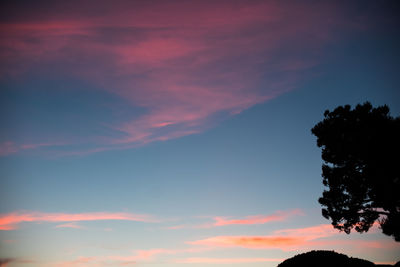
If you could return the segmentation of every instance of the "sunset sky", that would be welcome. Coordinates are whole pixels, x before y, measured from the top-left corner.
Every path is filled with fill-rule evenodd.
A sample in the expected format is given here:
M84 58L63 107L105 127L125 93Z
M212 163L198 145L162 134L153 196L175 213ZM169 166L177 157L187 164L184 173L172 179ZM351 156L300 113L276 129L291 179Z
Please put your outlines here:
M152 266L156 267L203 266L273 267L289 257L314 249L332 250L379 263L393 263L400 260L400 245L375 227L365 234L337 232L322 215L318 199L323 192L320 151L310 130L323 117L323 111L345 104L353 105L369 101L375 106L386 104L390 107L392 116L400 116L400 66L399 1L194 1L190 0L154 1L17 1L5 0L0 3L0 266Z

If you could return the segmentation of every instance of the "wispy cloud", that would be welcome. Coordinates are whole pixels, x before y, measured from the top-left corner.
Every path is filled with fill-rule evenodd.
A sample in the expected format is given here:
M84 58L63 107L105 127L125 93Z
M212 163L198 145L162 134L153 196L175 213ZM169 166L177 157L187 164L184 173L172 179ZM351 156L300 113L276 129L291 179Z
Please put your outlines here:
M275 213L268 215L256 215L246 216L242 218L236 218L220 216L213 217L214 222L207 222L200 224L182 224L165 227L165 229L174 230L189 228L194 229L203 229L217 227L232 225L250 225L263 224L272 222L285 221L289 219L290 217L300 215L304 215L303 211L299 209L293 209L295 210L283 211L276 211Z
M337 234L337 230L333 229L332 225L319 225L311 227L294 229L277 230L270 235L262 236L217 236L195 241L189 242L187 243L194 245L225 247L241 247L255 249L261 249L272 248L276 249L289 250L307 245L312 241L320 238L327 237Z
M180 225L175 225L171 226L163 227L163 229L173 230L184 229L189 227L188 225L182 224Z
M179 263L186 263L184 264L193 263L200 264L198 263L205 264L231 264L246 263L250 263L271 262L281 262L285 259L271 258L187 258L183 259L179 259L174 262Z
M72 222L87 221L110 220L124 220L128 221L149 222L156 222L156 219L148 215L125 213L100 212L84 213L53 213L31 212L11 212L13 213L1 214L0 217L0 230L13 230L17 229L19 224L25 222ZM66 224L58 227L74 227L74 224Z
M376 240L328 239L338 234L336 230L330 225L323 224L304 228L283 229L274 231L271 235L259 236L217 236L190 242L186 242L191 246L184 248L155 248L134 250L126 255L83 256L76 259L60 262L51 266L122 266L137 265L160 262L172 264L235 264L271 262L282 262L284 258L254 257L223 257L219 258L209 257L206 252L210 251L242 248L249 249L279 249L287 252L298 251L307 251L311 249L322 249L320 248L332 249L333 247L342 248L346 246L359 249L398 249L398 244L389 243L385 244ZM200 254L200 256L195 256L191 254Z
M57 228L66 228L81 229L84 227L80 225L79 226L76 222L72 222L70 223L61 224L54 227Z
M332 228L334 227L330 224L323 224L314 226L302 228L285 229L279 230L274 231L274 234L288 236L304 237L308 239L309 240L314 239L331 236L337 234L339 230Z
M24 73L38 69L44 72L71 75L126 101L133 107L139 107L144 111L129 118L117 118L111 122L104 121L114 132L106 138L92 135L93 148L73 152L77 154L91 153L113 149L123 149L142 145L157 141L163 141L205 131L220 121L296 88L306 76L305 72L317 64L320 60L314 53L333 38L333 30L340 22L348 28L350 24L336 18L340 12L334 12L339 7L326 4L313 4L312 9L319 12L307 12L307 5L288 4L281 2L212 2L202 1L195 3L176 1L160 1L155 4L125 2L109 5L107 1L97 1L97 5L102 9L101 16L78 9L72 10L56 3L47 4L54 10L60 10L56 19L51 13L21 10L9 21L5 20L0 26L1 39L0 46L0 74L18 79ZM6 144L3 155L17 152L21 150ZM321 13L328 19L320 20ZM29 20L20 14L29 14ZM44 147L31 144L31 148Z
M174 254L177 252L176 251L168 249L150 249L148 250L138 250L133 253L133 255L123 256L109 256L108 258L112 260L128 263L131 262L137 263L136 262L148 261L154 259L155 256L162 254Z
M234 247L255 248L259 249L272 248L283 248L303 245L307 239L303 237L297 237L275 236L215 236L217 237L212 237L201 240L190 242L188 242L189 244L198 245L214 246L229 247Z
M346 234L341 233L330 224L322 224L314 226L302 228L284 229L274 231L269 235L245 236L216 236L194 241L187 242L188 244L212 248L218 247L223 248L230 248L239 247L249 249L279 249L284 251L305 250L338 247L348 246L363 249L394 249L399 248L400 245L393 242L383 242L380 240L361 240L339 239L331 239L333 237Z
M0 156L4 156L16 153L22 151L27 150L31 150L36 149L42 147L48 147L65 145L61 143L45 143L25 144L17 144L11 141L7 141L0 144Z
M215 221L214 226L238 225L264 224L269 222L280 221L284 221L286 220L290 217L296 215L302 215L304 214L301 210L297 209L296 210L286 211L279 211L271 215L262 215L246 216L245 218L239 219L232 219L225 217L214 217Z
M173 255L198 253L210 250L214 250L218 248L188 248L184 249L159 249L137 250L132 253L132 255L124 256L108 255L110 256L82 257L78 257L77 259L54 263L55 266L63 267L64 266L129 266L133 266L148 263L153 263L159 260L160 255ZM210 264L230 264L249 263L272 262L280 262L284 260L280 258L260 258L256 257L252 258L221 258L199 257L186 257L184 258L171 258L163 259L163 262L174 264L189 264L193 263Z

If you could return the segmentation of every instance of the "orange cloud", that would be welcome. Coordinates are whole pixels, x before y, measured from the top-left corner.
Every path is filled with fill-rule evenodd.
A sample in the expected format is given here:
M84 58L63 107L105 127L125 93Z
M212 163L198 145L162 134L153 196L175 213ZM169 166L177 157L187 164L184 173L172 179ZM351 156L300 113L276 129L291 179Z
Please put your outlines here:
M278 230L271 235L263 236L218 236L190 242L188 242L189 244L196 245L224 247L241 247L255 249L275 248L285 250L290 250L307 245L311 245L317 239L334 235L338 233L331 225L327 225L321 225L303 228Z
M337 240L327 239L330 237L337 236L345 233L341 233L330 224L322 224L310 227L276 230L271 235L259 236L216 236L190 242L187 242L188 244L199 245L212 248L215 247L240 247L252 249L279 249L288 251L303 249L321 248L324 247L328 248L348 246L363 249L397 249L400 245L392 242L383 242L380 240L353 240L345 239Z
M296 237L274 236L219 236L191 242L187 242L190 244L197 245L232 247L236 247L253 248L260 249L269 248L273 248L290 247L303 245L306 241L306 238L302 237Z
M131 221L152 222L156 221L148 215L144 215L128 213L115 213L103 212L81 213L72 214L66 213L53 213L31 212L12 212L14 213L2 214L0 216L0 230L12 230L17 229L18 225L23 222L71 222L86 221L109 220L124 220ZM71 227L71 223L69 226Z
M377 262L379 261L375 262L373 262L377 265L394 265L397 263L394 261L382 261L384 262L381 261Z

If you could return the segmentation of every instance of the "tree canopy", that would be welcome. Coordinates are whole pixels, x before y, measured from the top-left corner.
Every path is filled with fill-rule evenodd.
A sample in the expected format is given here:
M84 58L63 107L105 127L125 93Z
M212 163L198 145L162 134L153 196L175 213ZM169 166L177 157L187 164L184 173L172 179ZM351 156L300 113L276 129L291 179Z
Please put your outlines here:
M326 110L324 114L324 119L313 127L311 131L317 138L317 145L322 148L322 158L324 162L322 169L323 183L327 188L318 202L323 206L322 214L325 218L330 219L334 227L349 234L353 228L359 232L367 232L375 221L379 223L383 233L393 237L396 241L400 242L400 117L394 118L390 116L389 109L386 105L374 108L367 102L352 109L350 105L340 106L332 111Z

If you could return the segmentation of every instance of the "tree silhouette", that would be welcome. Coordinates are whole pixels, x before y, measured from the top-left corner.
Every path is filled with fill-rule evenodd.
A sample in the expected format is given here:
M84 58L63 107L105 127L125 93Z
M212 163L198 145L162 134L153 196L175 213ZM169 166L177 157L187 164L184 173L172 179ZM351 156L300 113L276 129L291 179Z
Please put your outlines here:
M368 102L358 105L352 110L350 105L340 106L331 112L327 109L324 114L324 119L313 127L311 131L317 138L317 145L322 148L322 158L325 162L322 167L323 184L330 190L325 190L318 202L323 206L322 214L325 218L330 219L334 227L349 234L352 228L361 233L368 231L375 221L379 223L383 233L394 237L395 241L400 241L400 138L400 117L394 118L389 115L389 109L386 105L375 108Z

